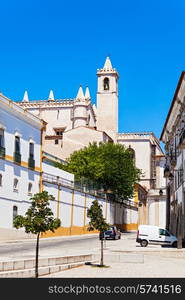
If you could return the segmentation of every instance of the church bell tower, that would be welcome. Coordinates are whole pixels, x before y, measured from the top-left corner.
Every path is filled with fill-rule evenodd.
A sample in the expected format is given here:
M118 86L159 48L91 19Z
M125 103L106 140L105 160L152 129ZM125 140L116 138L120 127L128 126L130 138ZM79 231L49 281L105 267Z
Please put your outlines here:
M97 70L98 81L97 96L97 129L104 131L114 140L116 139L116 134L118 131L118 80L119 76L117 70L113 68L109 57L107 57L103 68Z

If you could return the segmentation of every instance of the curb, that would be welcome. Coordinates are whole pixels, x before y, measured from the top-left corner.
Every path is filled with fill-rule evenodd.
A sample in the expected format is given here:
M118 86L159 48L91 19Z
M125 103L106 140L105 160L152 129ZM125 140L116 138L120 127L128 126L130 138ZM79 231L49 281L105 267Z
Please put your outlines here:
M49 274L79 266L84 265L86 261L91 261L92 263L92 254L85 254L83 255L74 255L58 257L58 256L54 257L42 258L39 259L39 263L38 270L39 276ZM35 277L35 259L25 259L23 260L16 260L0 262L0 278L11 277Z

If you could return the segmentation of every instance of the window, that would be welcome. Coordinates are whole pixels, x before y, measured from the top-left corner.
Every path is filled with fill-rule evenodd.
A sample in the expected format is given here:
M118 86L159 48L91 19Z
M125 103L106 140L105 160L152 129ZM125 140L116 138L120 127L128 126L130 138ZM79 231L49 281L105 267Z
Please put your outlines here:
M55 142L55 144L58 144L58 139L56 139Z
M17 192L18 190L18 179L16 178L14 178L13 189L13 190Z
M159 229L159 235L166 236L170 236L169 232L167 230L163 229Z
M19 136L15 136L15 153L20 153L20 137Z
M104 80L104 90L109 90L109 78L106 77Z
M0 174L0 186L2 186L2 174Z
M2 129L0 129L0 148L3 147L4 147L4 130Z
M13 206L13 221L18 214L18 210L17 206Z
M34 143L31 143L30 141L29 146L29 157L32 158L34 157Z
M32 195L32 187L33 187L32 183L29 182L28 185L28 195Z
M128 150L130 153L132 159L135 160L135 153L134 149L133 149L129 146Z
M63 131L57 130L56 131L56 135L61 136L63 135Z

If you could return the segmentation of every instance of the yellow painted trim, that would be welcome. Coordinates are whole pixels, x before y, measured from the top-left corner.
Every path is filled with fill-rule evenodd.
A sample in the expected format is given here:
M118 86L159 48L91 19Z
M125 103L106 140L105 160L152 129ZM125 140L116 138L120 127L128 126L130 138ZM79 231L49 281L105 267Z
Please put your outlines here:
M84 201L85 199L84 204L84 228L86 224L86 208L87 196L85 192L85 197Z
M88 231L88 226L79 227L77 226L73 226L71 227L60 227L53 232L51 231L47 231L46 233L42 233L41 236L42 238L58 236L64 236L75 235L92 234L98 233L98 231L96 230L92 231Z
M9 155L5 155L5 160L9 161L16 164L14 161L13 157ZM28 167L28 163L23 161L22 160L20 166L30 169ZM34 167L36 168L32 171L35 171L40 172L40 168L38 167Z
M134 202L137 203L138 203L138 192L139 188L138 190L138 185L135 185L134 190Z
M5 159L13 162L13 157L8 155L5 155Z
M73 225L73 221L74 209L74 190L72 190L72 198L71 211L71 229Z
M28 163L27 163L23 161L21 161L21 166L28 168Z
M59 218L60 204L60 185L58 185L58 194L57 207L57 218Z
M40 132L40 192L43 192L43 186L42 171L42 161L43 159L42 154L43 156L42 149L42 141L43 131L43 127Z
M116 225L118 228L123 230L124 231L136 231L138 228L138 224L136 223L132 223L128 224L116 224Z
M40 172L41 172L41 171L40 167L35 167L35 171Z

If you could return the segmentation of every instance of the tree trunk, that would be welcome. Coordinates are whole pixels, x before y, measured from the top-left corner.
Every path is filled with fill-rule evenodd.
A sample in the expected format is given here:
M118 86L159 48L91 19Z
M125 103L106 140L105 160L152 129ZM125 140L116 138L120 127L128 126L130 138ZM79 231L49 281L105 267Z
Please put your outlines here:
M37 235L37 240L36 249L36 253L35 268L35 278L38 278L38 259L39 247L39 243L40 231Z
M103 238L102 236L101 243L101 255L100 266L103 266Z

